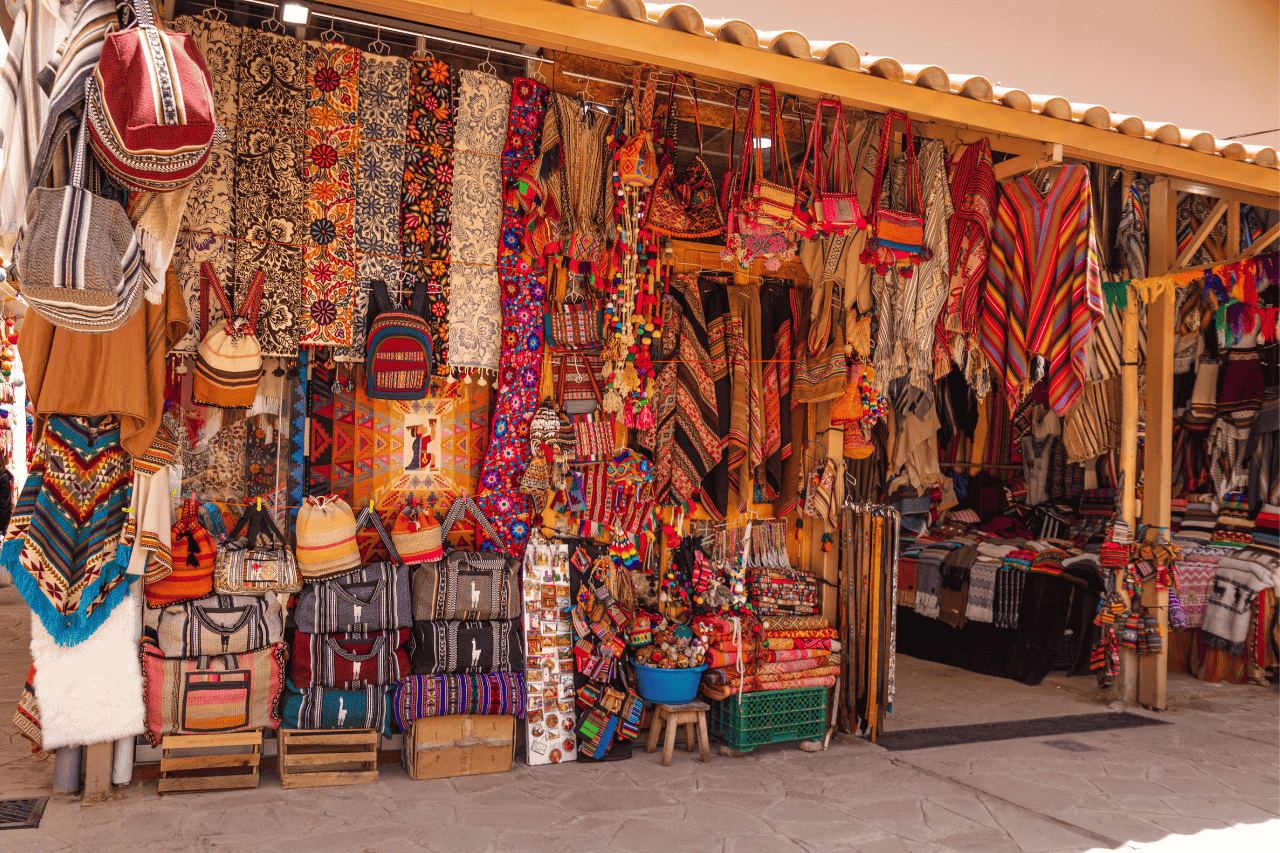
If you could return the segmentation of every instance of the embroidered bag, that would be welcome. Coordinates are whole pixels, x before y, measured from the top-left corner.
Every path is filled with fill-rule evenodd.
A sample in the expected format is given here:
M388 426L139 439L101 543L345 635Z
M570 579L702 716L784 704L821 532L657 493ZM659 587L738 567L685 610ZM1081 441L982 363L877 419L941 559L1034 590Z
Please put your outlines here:
M393 737L396 731L390 709L393 686L372 686L355 691L316 687L301 690L286 679L281 706L281 727L285 729L371 729L386 737Z
M147 262L141 239L120 203L96 194L86 186L88 122L82 119L77 140L69 185L53 188L43 186L52 169L54 157L42 158L43 169L33 177L24 220L11 259L13 272L30 307L55 326L82 332L109 332L121 327L137 312L145 292L156 287L157 279ZM50 141L50 148L56 150L72 127L69 123L61 136Z
M179 602L204 598L213 591L213 577L216 564L217 548L214 538L200 523L198 515L199 502L190 497L183 502L178 521L171 528L171 558L172 570L163 574L149 575L144 580L144 593L148 607L158 608Z
M603 343L602 329L603 313L596 303L589 301L580 301L547 307L544 319L544 340L548 349L558 352L575 352L599 349Z
M754 90L750 106L751 121L746 127L738 168L734 174L729 194L729 210L727 214L726 242L720 258L725 261L736 260L743 269L749 269L755 260L762 259L769 271L777 271L783 262L795 257L794 231L789 227L783 227L769 217L756 215L758 204L745 198L748 162L755 162L759 177L762 178L757 147L759 90ZM755 161L748 161L750 151L756 151Z
M220 594L241 594L260 595L270 592L293 593L303 588L294 555L270 514L259 502L257 507L249 507L223 541L223 545L218 550L217 564L214 577L214 590ZM242 542L238 540L242 532L248 533ZM268 538L264 547L261 538L264 534Z
M225 408L247 408L252 406L263 371L261 349L256 334L260 304L263 296L265 276L261 270L255 272L248 292L241 297L238 311L234 310L211 262L203 262L201 266L201 330L209 319L209 297L211 290L223 313L224 319L209 329L197 346L192 392L192 398L197 403Z
M840 257L840 248L835 243L844 239L838 235L828 239L826 267L819 288L813 295L813 299L818 301L818 315L812 319L807 340L799 346L793 380L793 399L798 402L815 403L833 400L841 396L845 390L847 382L847 361L844 342L844 324L840 321L842 304L842 285L832 272Z
M414 674L511 672L524 670L524 658L520 619L511 620L467 621L444 620L415 622L408 648Z
M410 662L405 650L409 629L346 633L312 634L298 630L294 635L289 672L290 681L299 689L322 687L349 691L362 690L367 687L391 685L410 674Z
M932 257L932 252L924 246L924 214L922 190L915 149L911 122L903 112L889 112L883 120L877 169L871 201L871 214L865 218L870 223L871 231L860 259L863 264L874 267L879 274L884 275L890 267L898 267L904 277L909 276L914 266ZM901 119L905 125L903 145L907 157L908 205L914 200L915 210L898 211L881 207L881 194L885 172L888 163L892 128L895 119Z
M155 631L157 644L166 658L184 658L252 652L281 641L284 628L284 611L277 597L214 595L193 601L171 605L159 610L148 610L145 614L147 625Z
M140 653L144 682L147 735L152 744L158 746L164 733L213 733L245 731L257 728L276 728L280 722L277 710L284 679L283 669L288 650L284 643L277 643L255 652L183 659L166 659L154 641L143 640Z
M567 416L573 433L573 450L574 460L579 463L592 462L608 458L616 447L615 420L613 415L603 410L602 399L594 371L585 359L578 363L586 366L580 370L586 374L592 394L590 398L570 397L566 387L566 375L570 373L569 363L574 360L567 356L559 362L559 379L560 405Z
M817 105L805 158L802 162L800 180L804 179L806 166L812 153L814 167L812 174L812 225L806 236L815 236L820 233L844 233L849 230L865 228L866 224L853 187L853 174L846 133L843 105L839 100L821 99ZM831 138L825 159L823 149L823 110L828 107L835 110ZM800 182L797 186L797 214L800 207Z
M410 600L410 569L403 564L394 545L376 514L365 508L357 524L357 528L371 522L391 557L390 561L372 563L344 576L306 583L298 598L294 616L298 630L311 634L379 631L411 627L413 619Z
M674 90L677 77L684 76L693 102L699 146L698 153L685 168L683 176L677 180L675 167L674 134L670 136L672 151L661 167L650 197L647 218L648 229L656 233L684 239L712 237L723 233L725 229L724 214L718 203L715 184L710 171L703 158L703 146L697 96L696 84L691 76L676 72L673 77L669 108L669 114L673 119L676 113Z
M507 620L521 616L521 602L519 594L519 564L516 559L497 552L469 552L450 548L442 561L423 564L412 572L413 607L411 616L416 620ZM442 533L446 540L454 524L469 511L491 542L501 542L500 536L470 496L458 498L451 507L442 525Z
M424 398L433 372L433 352L429 328L424 317L427 289L425 285L415 287L409 310L398 310L392 303L384 280L379 279L372 281L373 311L377 312L368 325L365 368L367 396L375 399L416 400Z
M638 71L636 81L638 112L638 130L633 136L625 141L617 153L619 181L625 187L647 188L653 186L657 176L658 162L652 138L651 126L656 95L656 70L642 66ZM639 75L648 72L642 96L639 93Z
M193 181L207 162L215 137L222 138L215 120L211 75L192 36L162 31L155 24L149 0L133 0L135 24L106 36L89 86L90 94L87 111L95 155L104 168L132 189L155 192L172 191Z
M751 194L743 203L743 208L758 220L766 219L784 227L792 225L796 204L795 182L792 173L785 135L779 133L776 91L771 83L759 83L756 88L755 107L752 111L752 149L754 153L755 174ZM763 94L766 89L770 96L769 112L771 137L771 180L765 180L762 162L763 141L759 134L759 107L763 105ZM785 182L780 182L778 167L779 159L782 163Z

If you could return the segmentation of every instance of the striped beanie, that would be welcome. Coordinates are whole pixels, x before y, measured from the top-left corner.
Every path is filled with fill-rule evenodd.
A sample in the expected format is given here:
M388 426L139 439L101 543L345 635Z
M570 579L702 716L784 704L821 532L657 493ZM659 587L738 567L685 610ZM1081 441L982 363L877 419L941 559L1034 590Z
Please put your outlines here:
M335 494L319 497L308 497L299 511L296 524L296 556L300 575L306 580L318 580L336 576L359 567L361 560L356 540L356 521L351 507Z

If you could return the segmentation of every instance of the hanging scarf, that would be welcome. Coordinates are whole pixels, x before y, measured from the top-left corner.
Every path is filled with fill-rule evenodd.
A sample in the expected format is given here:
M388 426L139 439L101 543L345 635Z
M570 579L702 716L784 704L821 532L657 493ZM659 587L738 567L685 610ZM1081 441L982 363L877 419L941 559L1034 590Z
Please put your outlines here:
M234 268L236 293L247 293L256 271L266 276L257 334L263 356L294 357L297 353L300 328L301 282L305 268L302 245L308 241L307 191L302 179L303 157L309 149L305 129L309 122L306 97L309 92L305 42L247 27L243 30L239 60L239 128L236 139L234 235L236 239Z
M731 379L730 428L727 444L729 486L737 492L740 512L746 510L756 469L764 460L763 424L761 395L763 390L761 352L760 298L758 289L748 285L731 285L727 287L730 316L726 337Z
M498 268L502 297L502 339L498 398L492 420L491 437L482 467L479 503L502 537L502 544L513 557L523 553L529 530L530 499L519 489L519 481L531 457L528 428L537 405L542 353L542 306L545 298L546 275L544 258L525 252L522 230L527 217L519 178L539 153L542 124L550 89L528 78L516 78L511 88L510 123L502 160L502 184L504 191L503 223ZM497 504L511 503L511 511L503 511Z
M402 281L400 206L404 174L409 64L406 60L366 53L361 58L357 104L359 132L359 182L356 186L355 229L357 284L353 294L351 344L337 354L343 360L364 361L368 318L368 299L373 280L386 281L393 290Z
M995 179L989 141L985 139L966 147L960 157L947 163L953 211L948 224L950 291L944 312L938 321L937 338L951 358L961 355L960 346L963 342L966 350L973 346L965 342L977 331L982 288L987 272L992 224L997 202L997 184Z
M765 361L763 373L763 445L764 463L757 472L757 502L774 502L784 494L783 462L791 453L791 387L793 315L791 309L791 288L784 282L766 279L761 287L761 356ZM785 515L786 511L775 508L775 515Z
M436 375L447 375L450 357L448 316L450 300L451 203L454 183L454 96L457 83L447 62L431 58L412 60L409 68L407 125L405 131L404 163L400 212L400 253L403 257L406 290L426 287L425 317L432 341Z
M18 591L59 645L75 645L88 639L129 592L125 577L129 552L119 543L132 493L132 466L129 454L121 448L119 422L109 417L95 428L84 418L52 415L35 450L28 477L12 517L0 560L9 572Z
M497 374L500 359L502 290L497 263L503 212L502 155L511 103L511 86L491 75L473 71L461 71L458 89L455 143L453 201L451 208L451 240L450 293L448 303L449 345L448 366L457 372L488 374Z
M699 282L714 392L716 418L716 434L721 441L721 454L714 466L704 479L702 493L704 507L713 518L722 518L727 514L729 487L729 442L732 419L732 395L729 353L730 349L730 312L726 279L713 275L701 277Z
M173 260L191 320L189 331L174 349L175 353L193 355L201 336L201 319L207 329L222 319L217 300L211 300L209 317L202 317L200 305L201 264L211 262L219 282L233 282L235 249L226 236L232 234L236 199L234 184L237 143L241 28L202 17L183 16L175 22L175 29L191 35L211 73L215 116L226 137L212 143L209 160L192 185L186 206Z

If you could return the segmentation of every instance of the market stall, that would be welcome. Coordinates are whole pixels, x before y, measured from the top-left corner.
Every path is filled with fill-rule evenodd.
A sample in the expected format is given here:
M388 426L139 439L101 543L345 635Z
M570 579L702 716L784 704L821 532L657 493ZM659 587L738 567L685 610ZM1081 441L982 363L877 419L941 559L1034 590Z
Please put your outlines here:
M1199 625L1212 648L1273 669L1275 485L1245 445L1275 449L1261 388L1276 385L1276 152L1192 137L1184 148L1104 111L1065 112L977 78L941 78L784 33L765 43L739 21L709 31L691 6L653 10L635 2L525 5L483 0L465 11L413 1L301 7L310 20L280 22L276 3L175 4L152 26L150 7L86 0L46 100L0 105L39 142L28 152L6 147L2 216L10 222L18 347L33 408L34 457L5 540L3 563L32 610L34 671L19 716L34 746L68 756L87 745L86 792L129 781L135 759L159 760L163 789L196 790L176 750L235 732L229 755L279 754L280 765L333 763L333 782L369 781L367 743L396 744L413 779L506 769L519 743L529 765L624 759L644 726L692 737L695 724L735 751L859 730L874 740L893 704L896 650L1034 683L1053 667L1124 679L1125 696L1161 708L1164 657L1197 641L1168 635L1170 589L1210 601ZM1175 483L1190 497L1207 491L1222 531L1206 547L1251 546L1231 555L1181 549L1168 515ZM144 71L158 81L149 113L114 96ZM1237 611L1204 580L1210 558L1218 576L1253 592ZM65 232L70 210L111 234L108 248ZM50 262L74 243L96 274ZM1209 430L1207 457L1187 437Z

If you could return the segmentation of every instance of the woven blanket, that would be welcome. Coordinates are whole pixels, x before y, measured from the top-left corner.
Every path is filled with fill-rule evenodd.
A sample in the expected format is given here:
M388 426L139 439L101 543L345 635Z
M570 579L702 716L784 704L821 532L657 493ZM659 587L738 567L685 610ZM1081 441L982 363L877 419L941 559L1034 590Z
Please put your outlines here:
M1234 553L1236 549L1228 547L1201 545L1185 549L1183 560L1178 563L1179 584L1177 591L1186 618L1187 628L1199 628L1202 623L1210 589L1218 568L1220 558Z
M704 681L700 689L705 697L715 700L723 700L738 694L779 690L797 689L807 687L829 687L834 686L839 667L830 667L830 671L812 670L801 675L805 677L784 681L751 679L745 687L725 685L716 685L708 684Z
M120 428L115 418L108 418L98 427L92 427L86 418L52 416L35 451L25 484L14 511L0 558L17 589L58 645L73 645L87 640L128 593L125 577L129 550L118 546L132 492L131 456L120 446Z
M431 675L415 675L401 681L394 691L393 704L396 721L402 730L407 730L413 721L427 717L463 714L499 715L515 715L523 720L525 713L525 685L523 672L506 673Z
M1020 605L1026 574L1021 571L1002 568L997 575L993 602L994 621L995 627L1013 629L1018 627Z
M460 71L457 101L451 223L450 294L448 304L449 343L448 366L458 372L498 374L501 338L501 288L497 264L503 205L501 157L506 136L511 99L511 86L496 77L476 71Z
M1243 655L1258 592L1273 585L1272 573L1257 563L1225 556L1220 559L1217 572L1212 583L1201 627L1206 642L1210 647L1221 649L1235 656Z
M996 576L1000 569L999 564L988 559L981 559L976 561L970 571L969 579L968 598L966 604L965 615L968 620L991 623L994 618L993 607Z
M766 619L766 628L770 636L783 636L782 632L803 631L815 630L824 631L831 629L829 621L821 615L774 615Z

